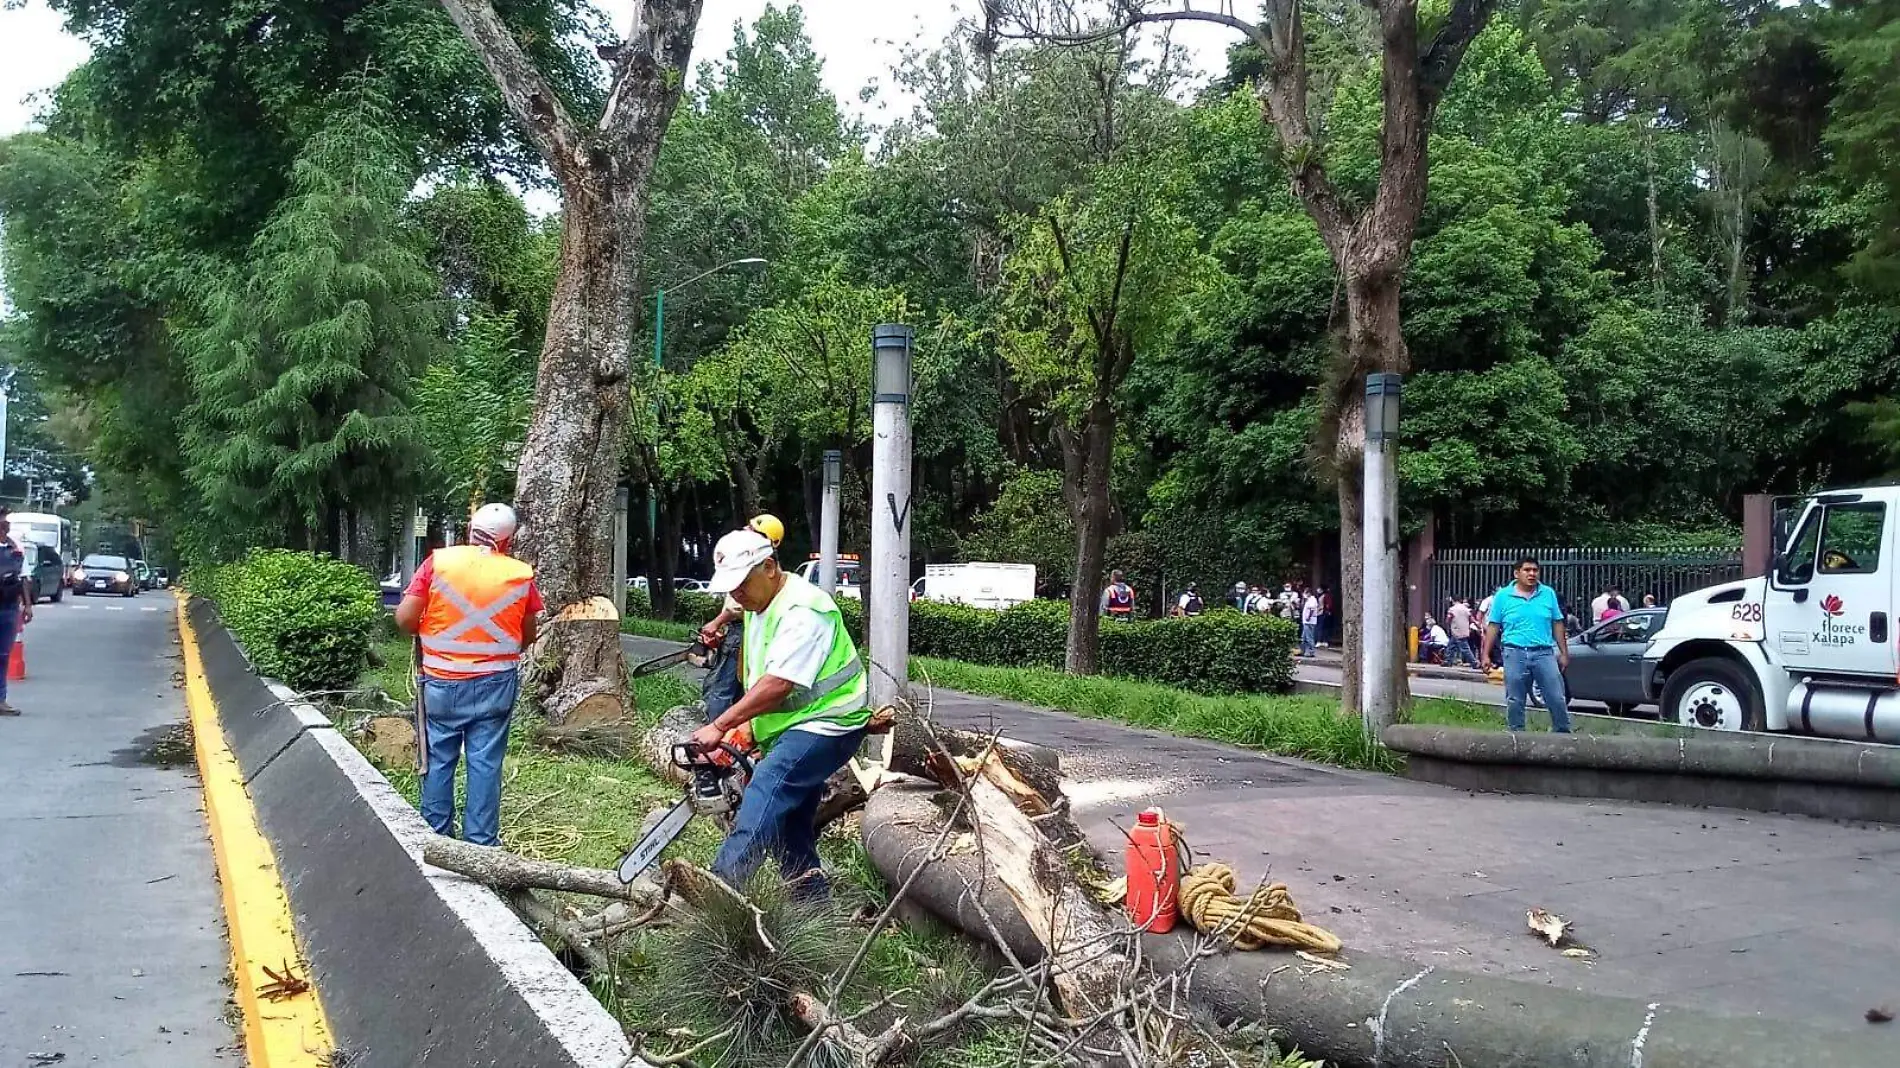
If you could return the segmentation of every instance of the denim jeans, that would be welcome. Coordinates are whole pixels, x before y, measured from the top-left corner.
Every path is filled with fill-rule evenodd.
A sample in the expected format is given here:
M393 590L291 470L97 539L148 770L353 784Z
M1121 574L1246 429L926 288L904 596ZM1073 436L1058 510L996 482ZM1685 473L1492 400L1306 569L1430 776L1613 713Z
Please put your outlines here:
M5 701L7 697L6 673L5 668L10 661L12 649L20 630L20 611L16 600L13 606L0 611L0 701Z
M1454 665L1469 663L1475 666L1476 662L1469 639L1464 637L1452 637L1450 641L1446 658L1448 663Z
M1317 639L1318 625L1315 621L1314 623L1303 623L1300 630L1302 651L1301 655L1309 657L1314 656Z
M458 760L465 752L467 761L467 786L461 838L474 845L499 846L499 816L502 765L507 743L509 723L520 685L517 672L510 670L464 680L445 680L425 677L422 681L428 738L427 759L421 794L421 808L424 819L437 834L453 837L455 812L455 777Z
M1507 645L1502 647L1507 705L1507 725L1510 731L1523 731L1526 725L1525 706L1533 678L1541 689L1544 703L1550 714L1554 731L1565 734L1571 731L1564 682L1554 647L1526 647Z
M783 877L789 881L820 867L815 819L827 779L846 764L856 752L866 733L862 729L834 737L791 729L774 740L746 788L734 826L718 850L711 869L728 884L741 889L769 855L777 859ZM803 890L821 895L825 888L822 873Z
M739 672L740 651L743 645L743 621L735 619L729 623L719 650L702 682L702 696L705 709L705 722L710 723L737 702L743 693Z

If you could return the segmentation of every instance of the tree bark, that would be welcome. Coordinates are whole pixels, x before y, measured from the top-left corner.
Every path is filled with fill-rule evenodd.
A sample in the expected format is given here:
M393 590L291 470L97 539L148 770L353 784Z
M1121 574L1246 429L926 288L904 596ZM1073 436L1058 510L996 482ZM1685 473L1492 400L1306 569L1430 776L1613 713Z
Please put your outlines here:
M431 836L423 842L423 860L429 865L459 874L501 890L537 889L577 893L650 905L658 900L658 890L649 883L622 884L613 871L577 867L521 857L496 847L479 846L440 836Z
M1109 494L1115 414L1111 400L1098 396L1087 411L1080 429L1058 429L1064 456L1064 489L1077 537L1076 561L1071 575L1070 614L1065 650L1065 668L1070 674L1093 675L1099 671L1100 592L1103 587L1106 543L1111 511Z
M440 0L500 89L504 102L559 181L564 195L560 268L537 374L535 404L520 462L515 504L524 525L519 540L552 615L595 596L610 595L613 502L630 402L630 356L649 177L686 76L701 0L640 0L631 31L615 54L613 84L597 125L584 129L577 125L488 0ZM603 628L562 628L553 626L538 693L556 724L572 713L608 719L624 711L625 667L616 635Z

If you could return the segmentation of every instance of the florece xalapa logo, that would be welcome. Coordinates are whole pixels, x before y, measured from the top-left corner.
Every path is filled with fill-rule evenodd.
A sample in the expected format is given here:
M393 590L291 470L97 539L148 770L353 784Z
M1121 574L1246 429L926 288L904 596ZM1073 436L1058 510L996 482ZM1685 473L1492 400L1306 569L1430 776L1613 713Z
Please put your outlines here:
M1856 643L1867 631L1866 626L1846 623L1840 619L1845 610L1845 603L1838 594L1830 594L1821 599L1819 606L1823 614L1821 629L1812 635L1812 640L1815 644L1829 646L1846 646Z

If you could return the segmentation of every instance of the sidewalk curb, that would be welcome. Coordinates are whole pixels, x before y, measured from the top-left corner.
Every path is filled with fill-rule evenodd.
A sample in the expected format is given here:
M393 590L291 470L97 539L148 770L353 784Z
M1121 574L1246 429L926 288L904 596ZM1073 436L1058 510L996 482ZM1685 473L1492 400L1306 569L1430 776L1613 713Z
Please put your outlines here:
M199 737L230 740L232 786L244 800L275 860L308 967L298 969L319 988L335 1052L328 1060L296 1062L251 1059L252 1068L313 1064L379 1068L621 1068L631 1048L618 1022L490 889L422 863L421 845L431 834L415 810L321 714L286 687L257 675L208 602L196 598L180 609L181 627L194 629L200 648L209 724Z
M188 615L189 594L177 598L177 620L184 665L186 698L203 792L205 815L216 864L231 948L234 995L243 1016L242 1033L250 1068L315 1068L330 1063L331 1041L319 993L314 986L293 996L273 998L263 990L272 980L265 968L308 978L310 969L298 947L288 901L272 849L261 833L235 754L226 743L206 676L197 636Z

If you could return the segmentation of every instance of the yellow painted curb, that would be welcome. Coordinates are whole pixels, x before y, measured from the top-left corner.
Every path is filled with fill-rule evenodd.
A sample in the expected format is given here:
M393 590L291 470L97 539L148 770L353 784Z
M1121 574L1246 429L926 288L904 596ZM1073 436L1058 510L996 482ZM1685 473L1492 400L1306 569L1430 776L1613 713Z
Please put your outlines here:
M177 598L177 615L184 666L186 698L192 727L210 837L215 855L232 950L235 996L242 1011L244 1040L249 1068L320 1068L330 1063L332 1043L315 987L274 1001L267 990L275 982L266 969L284 977L287 965L298 979L310 982L309 969L298 950L289 906L269 844L261 834L235 757L226 743L204 672L196 638L187 616L188 595L180 591Z

